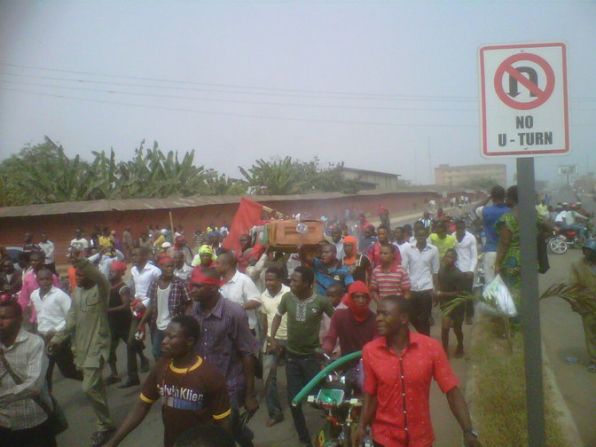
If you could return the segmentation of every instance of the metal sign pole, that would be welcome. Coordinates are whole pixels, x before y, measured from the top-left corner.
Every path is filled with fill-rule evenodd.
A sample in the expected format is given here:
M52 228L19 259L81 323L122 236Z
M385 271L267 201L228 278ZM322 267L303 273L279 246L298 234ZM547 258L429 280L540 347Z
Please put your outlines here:
M518 199L521 260L521 308L520 312L524 342L526 391L528 423L528 447L545 447L544 407L542 365L542 350L540 324L537 261L537 227L536 223L534 158L517 158Z

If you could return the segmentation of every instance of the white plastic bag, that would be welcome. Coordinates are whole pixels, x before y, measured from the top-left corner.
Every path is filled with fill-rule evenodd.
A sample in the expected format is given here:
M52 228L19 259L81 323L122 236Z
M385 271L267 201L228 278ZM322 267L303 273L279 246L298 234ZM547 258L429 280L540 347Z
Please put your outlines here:
M483 298L479 304L480 310L485 313L493 315L502 316L513 317L517 316L517 311L515 303L511 294L507 286L502 279L500 275L497 275L486 287L482 295Z

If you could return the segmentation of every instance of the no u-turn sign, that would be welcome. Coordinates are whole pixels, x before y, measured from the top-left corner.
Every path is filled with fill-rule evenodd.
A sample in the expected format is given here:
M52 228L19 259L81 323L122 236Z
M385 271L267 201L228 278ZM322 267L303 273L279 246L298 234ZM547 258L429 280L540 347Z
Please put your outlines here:
M482 154L487 157L500 156L515 156L524 157L536 155L561 154L569 152L569 142L566 67L566 46L561 43L542 43L521 45L501 45L487 46L480 49L482 145Z

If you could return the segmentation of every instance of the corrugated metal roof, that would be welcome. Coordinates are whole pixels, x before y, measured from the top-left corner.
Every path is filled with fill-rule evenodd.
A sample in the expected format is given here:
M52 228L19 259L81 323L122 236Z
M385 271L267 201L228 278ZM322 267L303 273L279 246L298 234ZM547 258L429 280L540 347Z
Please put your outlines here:
M0 208L0 218L71 214L116 211L148 210L159 209L170 209L239 203L241 196L227 196L223 195L203 196L158 198L128 199L67 202L21 206L5 207ZM345 194L338 192L286 195L268 195L246 196L259 202L269 202L303 200L321 200L345 197L382 195L400 192L404 193L411 192L438 192L439 189L431 187L409 187L399 191L382 191L376 190L364 191L354 194Z

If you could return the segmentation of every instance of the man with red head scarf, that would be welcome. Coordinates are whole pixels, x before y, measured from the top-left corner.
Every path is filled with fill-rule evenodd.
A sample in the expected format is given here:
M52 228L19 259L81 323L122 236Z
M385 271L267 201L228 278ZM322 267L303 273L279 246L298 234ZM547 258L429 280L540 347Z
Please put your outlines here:
M368 284L371 275L372 269L371 263L367 256L358 252L358 242L355 236L348 235L343 238L343 249L344 255L342 259L342 265L348 267L352 276L355 281L361 281Z
M344 296L343 302L348 308L336 309L331 319L329 330L324 339L323 348L326 353L331 354L336 345L338 338L340 346L341 355L346 355L352 352L361 350L365 344L371 341L377 335L376 331L375 314L370 310L369 306L371 299L370 293L367 285L361 281L356 281L349 286L348 293Z

